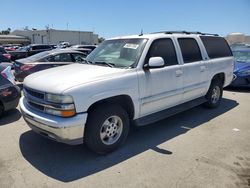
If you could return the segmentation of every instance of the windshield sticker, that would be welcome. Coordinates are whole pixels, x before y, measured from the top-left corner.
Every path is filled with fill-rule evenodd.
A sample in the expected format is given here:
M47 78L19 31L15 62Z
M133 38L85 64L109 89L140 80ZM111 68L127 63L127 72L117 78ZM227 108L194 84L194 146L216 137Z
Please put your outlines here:
M134 44L129 43L125 44L123 48L136 49L137 49L139 45L138 44Z

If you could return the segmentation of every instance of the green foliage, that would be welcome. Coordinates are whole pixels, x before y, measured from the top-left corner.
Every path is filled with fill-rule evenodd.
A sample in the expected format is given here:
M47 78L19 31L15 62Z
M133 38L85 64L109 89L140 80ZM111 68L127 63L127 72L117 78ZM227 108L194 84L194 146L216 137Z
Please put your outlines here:
M4 30L0 31L0 35L6 35L10 34L11 28L6 29L8 30Z
M106 38L101 37L99 39L98 37L98 42L99 44L103 42L105 39Z

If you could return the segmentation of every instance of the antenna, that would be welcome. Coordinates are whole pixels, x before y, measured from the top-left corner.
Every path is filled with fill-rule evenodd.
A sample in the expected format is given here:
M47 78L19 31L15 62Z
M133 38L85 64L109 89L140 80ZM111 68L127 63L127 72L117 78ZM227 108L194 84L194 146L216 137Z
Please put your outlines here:
M141 32L139 36L143 36L143 29L141 29Z

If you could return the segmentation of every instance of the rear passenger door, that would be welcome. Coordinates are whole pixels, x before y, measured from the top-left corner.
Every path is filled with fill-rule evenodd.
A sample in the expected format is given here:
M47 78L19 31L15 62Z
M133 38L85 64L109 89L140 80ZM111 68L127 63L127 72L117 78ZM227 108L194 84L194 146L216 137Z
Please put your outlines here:
M183 71L183 91L184 93L182 98L182 102L186 102L197 98L205 95L206 91L207 69L204 61L202 55L198 41L194 38L187 38L179 37L177 39L182 55L183 63L182 67Z
M171 107L180 104L183 91L182 89L183 85L182 71L177 58L176 49L172 39L170 38L165 38L163 39L156 39L151 45L145 59L145 64L149 63L148 62L149 58L154 57L163 57L165 64L165 66L161 68L151 69L146 69L138 73L139 79L140 92L141 102L141 116L145 116Z

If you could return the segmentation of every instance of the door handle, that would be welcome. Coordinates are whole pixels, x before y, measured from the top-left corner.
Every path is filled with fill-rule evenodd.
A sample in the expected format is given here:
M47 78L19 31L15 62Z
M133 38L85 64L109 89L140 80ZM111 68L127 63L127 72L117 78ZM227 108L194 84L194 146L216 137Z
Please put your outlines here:
M176 77L180 77L183 73L182 70L176 70Z
M206 69L206 66L200 66L201 73L202 71L203 73Z

